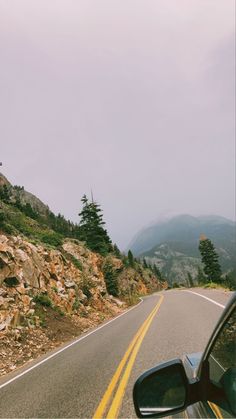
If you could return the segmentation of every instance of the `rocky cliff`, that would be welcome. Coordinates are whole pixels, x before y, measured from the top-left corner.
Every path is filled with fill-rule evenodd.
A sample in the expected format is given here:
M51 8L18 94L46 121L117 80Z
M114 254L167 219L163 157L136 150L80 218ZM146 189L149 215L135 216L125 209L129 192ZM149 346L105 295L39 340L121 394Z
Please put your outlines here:
M83 243L76 240L65 239L60 250L40 244L34 244L20 236L9 236L2 234L0 240L0 373L5 373L14 369L23 363L75 336L106 319L117 314L130 303L130 296L136 296L160 289L163 285L159 283L150 271L140 268L140 272L124 266L121 260L111 255L108 256L108 261L118 273L117 279L119 294L119 299L108 295L104 276L103 267L107 259L88 250Z

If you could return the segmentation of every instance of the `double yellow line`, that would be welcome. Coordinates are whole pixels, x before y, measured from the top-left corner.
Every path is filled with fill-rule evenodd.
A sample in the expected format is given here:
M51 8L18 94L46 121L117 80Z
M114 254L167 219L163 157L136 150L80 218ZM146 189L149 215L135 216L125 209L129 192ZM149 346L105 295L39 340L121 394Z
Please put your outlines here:
M136 334L131 342L120 363L111 381L108 386L98 407L92 419L100 419L104 417L104 413L111 399L113 392L117 386L116 392L110 404L110 407L106 416L107 418L111 419L117 418L121 404L128 382L132 369L134 363L138 352L144 338L151 324L154 317L158 311L162 302L164 297L161 295L159 300L157 304L140 328ZM117 385L119 378L120 380L118 387ZM121 379L120 378L123 371Z

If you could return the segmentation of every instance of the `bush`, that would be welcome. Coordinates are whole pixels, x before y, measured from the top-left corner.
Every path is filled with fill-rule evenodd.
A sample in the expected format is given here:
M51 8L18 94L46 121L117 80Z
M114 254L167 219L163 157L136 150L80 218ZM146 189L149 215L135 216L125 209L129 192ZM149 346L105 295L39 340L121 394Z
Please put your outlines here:
M54 306L53 305L52 302L50 298L47 294L37 294L37 295L33 297L33 301L37 304L39 304L43 306L50 307Z
M60 234L52 232L48 232L50 233L41 234L40 237L43 242L52 246L55 247L61 246L63 242L62 237Z
M79 269L81 271L83 271L83 266L80 260L79 260L75 257L72 255L70 255L70 258L75 267Z
M226 275L224 284L231 290L234 291L236 291L236 271L234 270L232 271Z
M77 311L81 304L78 299L77 297L76 297L74 302L72 308L74 311Z
M110 294L114 296L118 296L119 294L118 283L117 279L118 273L118 271L114 269L113 265L108 261L105 261L102 268L106 285L107 291Z

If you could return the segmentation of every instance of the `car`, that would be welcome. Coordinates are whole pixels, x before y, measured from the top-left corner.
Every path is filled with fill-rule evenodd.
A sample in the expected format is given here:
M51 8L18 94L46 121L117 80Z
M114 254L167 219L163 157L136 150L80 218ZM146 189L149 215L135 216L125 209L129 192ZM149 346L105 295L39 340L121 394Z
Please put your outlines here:
M199 417L203 418L214 417L220 418L229 417L236 417L236 292L235 292L223 312L203 353L185 355L183 359L175 359L158 365L142 374L137 380L134 386L133 393L134 406L137 416L141 418L161 417L178 415L177 417Z

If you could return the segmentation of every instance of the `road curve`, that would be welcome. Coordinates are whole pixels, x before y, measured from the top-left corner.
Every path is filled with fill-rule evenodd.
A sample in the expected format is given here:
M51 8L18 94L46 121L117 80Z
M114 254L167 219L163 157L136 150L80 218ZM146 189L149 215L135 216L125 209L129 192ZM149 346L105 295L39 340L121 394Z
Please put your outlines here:
M152 367L158 363L171 358L180 357L187 352L197 352L203 350L229 296L221 291L194 289L195 294L189 292L178 290L165 291L145 298L140 305L86 337L10 383L3 386L15 374L0 380L0 418L7 418L68 418L92 418L105 397L107 404L100 417L107 417L111 411L111 406L115 407L117 416L121 418L135 417L132 401L132 388L135 380L144 370ZM116 384L110 397L106 397L108 387L112 382ZM124 366L117 370L122 360ZM17 376L25 369L17 371ZM207 299L200 297L204 295Z

